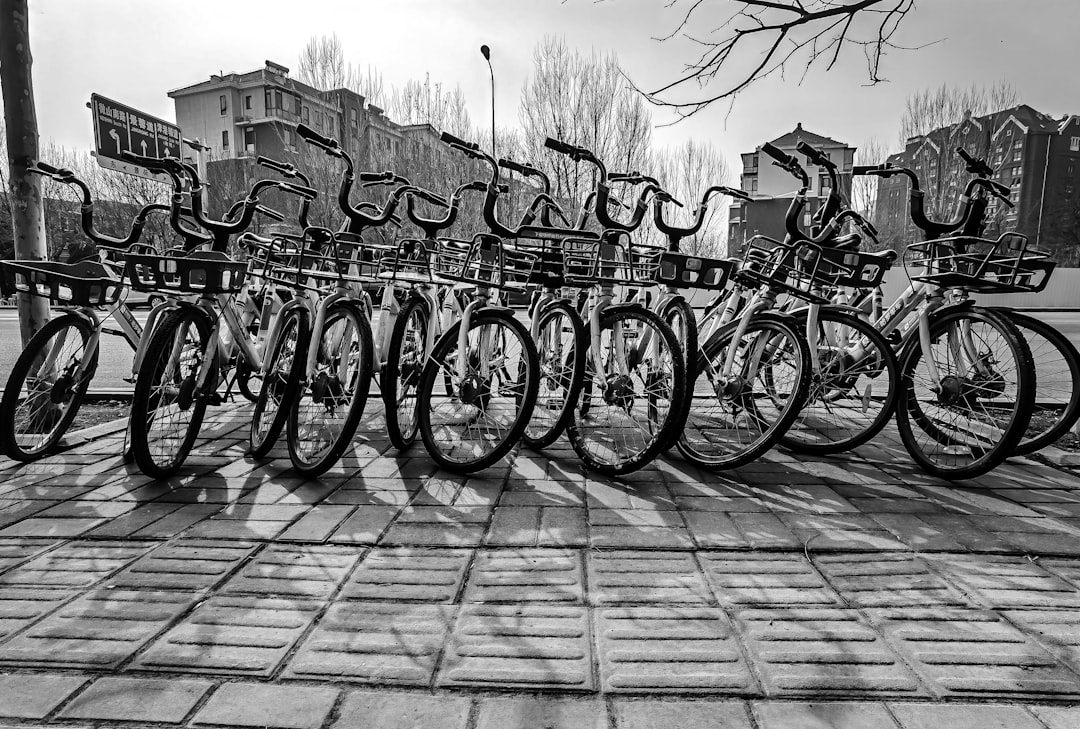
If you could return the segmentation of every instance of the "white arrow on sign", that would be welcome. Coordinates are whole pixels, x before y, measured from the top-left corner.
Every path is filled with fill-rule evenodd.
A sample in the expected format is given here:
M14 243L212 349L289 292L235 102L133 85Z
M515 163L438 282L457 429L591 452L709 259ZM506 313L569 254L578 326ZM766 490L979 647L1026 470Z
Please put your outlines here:
M119 154L121 150L120 147L120 138L118 132L114 129L110 129L108 134L114 141L116 145L116 153Z
M169 147L165 146L167 147L162 148L164 149L164 156L167 157L171 156L171 152Z
M147 144L145 140L142 140L141 142L142 156L146 157L147 149Z

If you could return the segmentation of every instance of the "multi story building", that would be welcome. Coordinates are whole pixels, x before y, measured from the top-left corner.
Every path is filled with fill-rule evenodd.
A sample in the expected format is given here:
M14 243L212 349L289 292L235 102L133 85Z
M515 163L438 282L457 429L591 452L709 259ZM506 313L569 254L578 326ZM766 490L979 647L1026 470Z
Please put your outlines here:
M1060 264L1077 265L1080 248L1080 117L1073 115L1057 120L1026 105L1022 105L980 117L967 116L959 122L907 140L903 151L889 157L889 162L916 171L932 218L951 219L956 214L960 196L969 177L964 163L955 150L960 146L975 157L984 159L995 171L992 178L1010 188L1013 208L991 201L985 235L994 237L1010 230L1027 235L1032 244L1052 250ZM897 249L921 236L908 215L908 179L903 175L879 182L874 218L886 242Z
M784 221L788 207L799 185L798 181L785 171L771 164L771 158L758 149L742 155L741 189L753 197L753 203L739 202L731 206L729 213L729 255L739 255L746 242L757 234L780 240L785 236ZM818 210L829 192L830 179L825 169L806 166L804 157L795 150L799 142L805 142L826 154L837 165L843 195L849 196L851 188L851 174L855 149L841 142L804 130L800 122L794 130L771 141L772 145L804 162L811 181L802 223L808 230L812 215Z

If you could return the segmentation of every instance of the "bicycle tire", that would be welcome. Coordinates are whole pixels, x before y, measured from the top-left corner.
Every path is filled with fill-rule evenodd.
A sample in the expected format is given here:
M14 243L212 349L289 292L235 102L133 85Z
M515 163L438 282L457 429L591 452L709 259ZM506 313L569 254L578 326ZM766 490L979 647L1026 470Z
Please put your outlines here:
M1036 401L1031 420L1021 441L1011 454L1018 456L1028 455L1054 443L1066 434L1080 419L1080 353L1068 338L1051 325L1037 318L1010 309L994 308L996 312L1007 316L1019 329L1030 347L1036 372Z
M429 306L421 296L410 296L395 321L389 344L386 364L382 371L380 386L383 398L388 437L395 448L400 451L408 449L414 444L418 431L418 385L423 368L428 328L431 324Z
M272 346L265 366L266 374L262 379L263 385L255 402L249 436L249 453L255 457L264 457L274 448L286 423L291 403L298 394L306 363L305 359L311 334L308 313L304 307L295 307L285 313Z
M586 468L610 476L625 474L641 469L657 457L675 437L678 420L678 405L687 392L684 360L675 335L659 315L637 304L613 305L602 312L600 323L602 376L596 372L596 361L592 351L591 328L587 327L590 355L586 360L582 387L566 431L572 446ZM613 366L619 366L610 355L612 347L624 346L630 338L637 340L635 362L628 361L627 373L607 372ZM657 337L658 357L639 351ZM614 333L616 323L629 332L620 345Z
M538 396L530 419L522 435L522 442L531 449L538 450L552 445L564 432L573 414L573 409L582 385L587 346L586 329L579 313L567 301L554 301L545 306L538 319L537 350L540 374Z
M472 473L489 467L505 457L518 443L534 408L539 384L539 368L536 348L526 329L506 308L489 308L473 311L468 332L468 361L464 380L457 373L458 337L462 322L458 320L439 338L422 372L419 391L419 431L428 453L441 468L458 473ZM450 383L450 394L435 393L438 383ZM491 367L486 380L481 377L481 363ZM485 349L481 342L486 336L492 344ZM508 340L512 336L518 345Z
M821 373L811 373L811 385L806 402L792 425L780 439L780 444L795 452L811 454L829 454L842 452L862 445L880 433L893 415L899 391L899 365L891 346L881 333L869 323L847 312L822 306L818 314L818 355ZM863 350L858 361L853 361L852 348ZM848 344L835 344L835 337L847 338ZM834 341L830 342L830 322ZM805 325L805 316L800 321Z
M713 375L723 366L725 355L738 329L738 319L724 326L704 344L697 365L698 375L689 396L693 398L687 424L677 443L678 451L690 462L707 469L726 469L742 466L758 458L776 444L799 415L810 388L810 351L804 332L799 331L795 320L788 316L765 312L757 314L747 326L738 347L734 364L740 373L729 382L722 382ZM778 379L777 357L784 358L790 375L782 380ZM755 367L767 356L770 360L766 368ZM766 370L770 373L768 382L764 380Z
M897 409L897 425L902 443L914 460L927 472L947 480L974 478L990 471L1011 454L1023 436L1033 410L1036 384L1030 349L1015 325L1007 318L978 307L950 307L931 316L930 331L932 350L942 385L940 392L934 391L920 364L925 357L918 337L913 337L900 358L901 391ZM980 364L993 366L990 376L968 377L974 365L951 361L949 349L955 349L957 338L963 329L970 331ZM945 358L938 362L943 337L945 337Z
M192 447L200 429L210 395L217 388L217 367L213 366L204 392L197 392L196 387L202 360L209 342L211 327L207 315L202 310L191 307L182 307L172 312L156 327L148 344L134 388L131 415L131 447L135 462L143 473L157 479L166 478L176 473L183 464ZM170 414L175 415L175 422L159 427ZM180 356L179 361L172 362L174 352Z
M678 297L669 301L660 313L661 318L670 326L680 344L683 355L687 383L693 383L696 377L697 354L699 349L697 321L693 309L684 298ZM683 397L679 403L675 423L672 427L672 435L665 449L669 450L673 448L687 421L691 405L691 398Z
M85 318L74 313L67 313L51 320L33 335L13 365L0 402L0 423L7 424L0 433L0 447L5 455L17 461L32 462L50 453L67 431L78 411L98 364L98 349L93 355L81 378L74 377L81 365L93 327ZM49 345L62 348L53 363L66 362L59 371L42 372L44 353ZM74 347L70 352L62 351L70 339Z
M372 377L374 345L369 321L358 304L348 300L340 300L330 305L325 314L321 330L312 333L310 346L318 347L315 372L307 373L297 396L292 401L287 422L287 437L290 459L295 470L304 477L313 478L324 473L336 464L350 444L364 411ZM347 357L341 356L347 347Z

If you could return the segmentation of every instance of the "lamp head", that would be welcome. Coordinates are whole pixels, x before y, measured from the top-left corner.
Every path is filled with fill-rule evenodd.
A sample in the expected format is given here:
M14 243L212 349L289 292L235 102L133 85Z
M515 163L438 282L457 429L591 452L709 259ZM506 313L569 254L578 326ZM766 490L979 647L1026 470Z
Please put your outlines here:
M480 50L482 54L486 60L490 61L490 49L486 44L481 46Z

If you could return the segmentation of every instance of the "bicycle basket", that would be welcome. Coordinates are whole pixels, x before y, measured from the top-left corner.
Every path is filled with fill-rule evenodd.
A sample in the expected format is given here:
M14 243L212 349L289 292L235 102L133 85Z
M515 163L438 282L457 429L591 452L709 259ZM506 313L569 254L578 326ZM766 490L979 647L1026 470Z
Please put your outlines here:
M666 249L661 246L632 243L623 232L597 240L579 239L567 239L564 243L563 252L565 276L568 283L579 285L605 285L618 284L648 286L655 283L662 256Z
M100 262L87 260L72 264L48 261L8 261L0 261L0 289L5 297L20 293L48 299L54 304L84 306L105 306L117 302L123 289L122 281L118 279Z
M981 293L1039 292L1045 288L1057 263L1049 260L1050 252L1029 247L1027 236L1015 233L1006 233L996 240L960 236L938 239L908 245L905 260L910 280L921 281L944 288L960 288ZM921 269L913 274L909 268Z
M396 246L388 246L380 260L378 277L390 283L419 284L431 284L436 282L432 269L431 242L419 239L404 239L398 241Z
M815 274L822 286L865 288L873 288L879 285L892 264L893 256L889 253L866 253L857 251L823 248L821 254L822 260Z
M825 303L828 299L818 291L825 283L824 268L835 272L833 263L823 263L822 248L806 240L784 243L762 236L756 236L747 243L743 261L735 275L736 280L744 285L765 286L776 293L786 293L814 303ZM819 268L823 268L823 276L819 278Z
M528 283L551 288L560 288L565 285L563 250L564 242L571 237L582 239L590 236L588 232L538 226L523 226L517 230L518 237L506 243L518 250L536 256L538 262Z
M438 239L437 244L437 273L440 278L485 287L520 288L528 284L537 262L537 256L503 244L500 238L487 234L477 234L472 241L452 239Z
M201 294L234 294L242 291L246 275L247 262L233 260L223 253L215 251L198 251L190 254L173 256L144 254L131 254L127 256L125 275L131 283L131 287L138 291L159 291Z
M662 254L656 277L656 283L682 288L688 288L708 290L721 290L725 288L729 278L738 263L736 259L713 259L666 251Z

